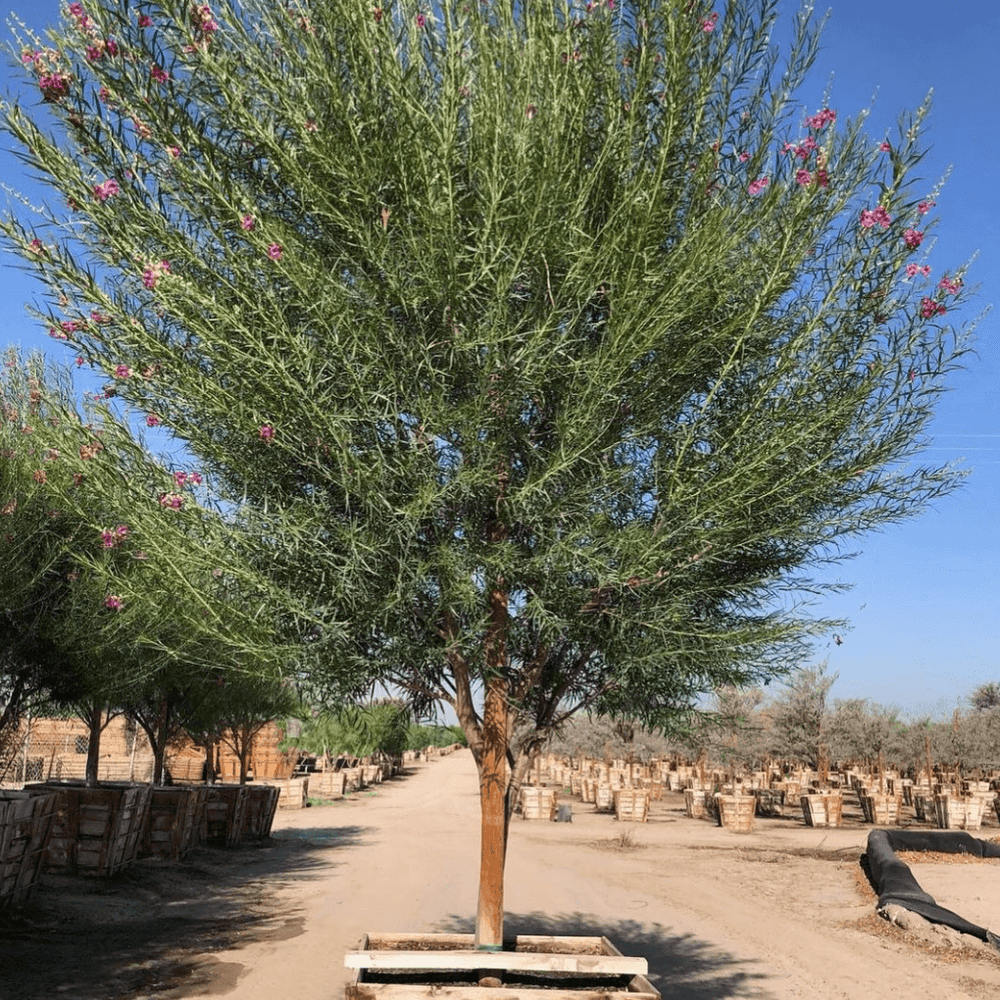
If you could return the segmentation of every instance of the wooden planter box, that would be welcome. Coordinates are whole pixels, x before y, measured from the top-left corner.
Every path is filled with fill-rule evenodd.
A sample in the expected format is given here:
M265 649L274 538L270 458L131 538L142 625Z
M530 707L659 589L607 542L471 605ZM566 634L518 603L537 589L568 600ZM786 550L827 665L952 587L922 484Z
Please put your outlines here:
M280 792L279 787L267 784L247 785L246 813L242 838L261 841L269 837L275 814L278 808Z
M310 775L310 790L320 797L333 799L344 797L346 777L344 771L324 771Z
M600 812L613 812L615 808L613 791L609 783L599 781L595 787L595 797L594 799L596 810Z
M341 773L344 773L345 781L344 789L345 793L359 790L365 786L362 767L344 769Z
M209 786L188 785L190 786L152 787L148 817L140 849L140 856L155 856L178 860L182 859L192 847L196 846L201 837Z
M614 806L616 819L620 821L635 822L647 822L649 802L649 793L640 790L624 789L614 790Z
M346 954L345 967L357 970L357 980L346 988L346 1000L413 1000L417 998L444 997L448 1000L480 1000L484 993L478 982L483 972L502 981L500 1000L600 1000L660 1000L660 994L645 977L648 970L646 959L625 957L606 937L519 936L500 952L475 951L473 934L366 934L359 951Z
M774 789L756 788L752 791L756 802L756 815L764 817L783 817L784 793Z
M935 819L938 827L942 829L977 830L981 828L985 802L980 796L955 796L945 793L934 796Z
M52 833L45 858L47 868L104 876L117 874L137 858L148 819L152 787L144 785L106 783L89 789L82 784L35 784L29 788L56 793L57 801Z
M0 791L0 908L19 906L26 902L40 874L53 827L58 797L54 792L20 791Z
M902 796L878 792L869 793L861 789L857 792L866 822L878 825L894 825L898 823Z
M916 819L920 821L929 822L935 822L935 813L934 796L925 789L913 793L913 806Z
M704 790L687 788L684 792L685 809L687 817L700 819L709 814L711 810L708 805L708 794Z
M842 823L843 800L840 791L820 794L811 794L800 797L800 801L806 825L812 827L840 827Z
M207 786L203 840L212 846L229 847L236 846L242 838L247 808L247 786L218 784Z
M714 797L717 814L718 824L724 828L740 833L748 833L753 831L756 804L755 797L748 795L725 795L717 792Z
M554 821L556 816L556 795L554 789L521 786L521 799L522 817L526 820L535 820Z
M307 777L293 778L269 783L278 793L276 809L291 809L300 810L306 808L310 789L312 785L313 775ZM248 791L254 787L247 785Z

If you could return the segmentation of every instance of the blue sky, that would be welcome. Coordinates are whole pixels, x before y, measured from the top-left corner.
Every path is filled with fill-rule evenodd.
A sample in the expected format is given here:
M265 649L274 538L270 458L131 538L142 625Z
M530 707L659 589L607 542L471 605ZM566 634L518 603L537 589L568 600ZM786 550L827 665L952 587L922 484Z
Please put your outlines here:
M1000 425L998 315L992 311L977 330L977 353L954 378L932 426L926 462L958 461L971 472L962 488L917 518L857 542L860 556L826 572L825 578L854 583L849 595L824 599L816 613L852 619L840 646L822 641L814 653L840 675L831 692L833 698L864 697L914 715L948 715L980 682L1000 680ZM798 96L809 111L818 110L832 73L831 107L847 117L871 107L867 130L876 140L892 133L900 111L917 107L931 87L935 93L926 137L931 146L920 170L928 191L952 168L936 209L940 222L929 261L937 274L957 268L978 251L967 282L981 287L978 299L954 320L970 319L987 305L1000 302L998 226L1000 222L1000 143L995 121L1000 79L995 56L1000 46L1000 9L995 0L970 0L960 5L926 0L834 0L814 73ZM24 315L23 304L34 294L32 285L6 253L0 257L0 306L5 322L0 342L48 352L65 361L72 360ZM42 196L7 151L11 140L0 136L0 174L5 182L38 198ZM55 20L59 5L53 0L15 0L15 9L35 28ZM6 94L16 93L9 65L2 63L0 86ZM789 1L781 5L788 15L798 6ZM7 196L0 190L0 205L7 207Z

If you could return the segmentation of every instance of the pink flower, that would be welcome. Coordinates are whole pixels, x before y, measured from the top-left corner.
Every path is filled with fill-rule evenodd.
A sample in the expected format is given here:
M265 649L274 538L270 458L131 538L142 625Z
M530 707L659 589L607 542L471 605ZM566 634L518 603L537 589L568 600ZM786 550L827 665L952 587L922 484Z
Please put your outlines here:
M915 249L919 247L922 241L924 235L922 231L917 231L911 228L907 228L903 234L904 239L908 247Z
M930 273L931 269L929 265L918 265L914 263L906 264L906 277L911 278L919 274L927 277Z
M751 182L748 186L748 192L751 196L755 196L762 192L769 184L769 177L763 177Z
M918 212L921 214L926 214L930 209L936 205L936 202L932 201L923 201L918 204Z
M70 77L60 71L40 76L38 83L45 102L50 103L58 103L69 91Z
M962 286L962 278L950 279L945 275L941 280L938 287L942 290L949 294L957 294Z
M825 108L813 116L806 118L806 124L810 129L818 131L823 129L828 124L832 124L836 119L837 111L827 108Z
M182 155L182 150L177 146L173 145L167 147L167 149L172 158L177 159Z
M93 322L97 324L105 324L111 322L111 317L98 311L94 310L90 312L90 317Z
M266 442L270 442L274 437L275 432L274 427L268 424L263 424L259 430L259 437Z
M177 510L180 509L184 501L183 497L177 494L171 493L161 494L158 501L161 507Z
M943 305L932 298L924 297L921 302L921 316L926 319L932 318L938 315L942 315L946 313L946 309Z
M750 158L750 154L744 151L738 154L738 158L741 163L747 162Z
M880 151L885 152L891 152L892 148L889 142L883 141L879 147Z
M37 255L42 255L45 251L44 246L38 238L32 240L28 247L29 251Z
M829 180L828 174L826 170L821 168L816 171L815 180L820 187L825 188L828 186Z
M93 191L96 198L102 203L112 196L121 193L117 182L113 179L108 179L103 182L93 186Z
M426 16L422 13L418 13L416 16L416 24L418 28L424 28L426 24Z
M882 205L873 210L862 210L860 222L862 228L868 229L877 224L882 228L887 228L891 222L891 218L886 210Z
M146 416L145 421L147 426L152 427L160 425L161 421L160 417L155 414L151 413Z
M160 68L156 63L151 68L151 77L158 82L165 83L169 78L169 74Z
M140 14L138 18L138 25L140 28L152 26L152 18L148 15L144 14Z
M120 364L116 366L114 373L116 378L123 379L128 379L132 377L133 373L132 369L128 365Z
M255 218L251 215L246 215L241 218L241 228L245 231L252 231L255 226Z
M277 243L271 243L268 247L266 252L269 259L277 261L281 259L283 254L283 247Z
M104 598L104 606L109 609L114 610L120 610L124 605L122 598L116 595L110 595Z
M800 169L796 172L795 177L796 183L802 186L808 186L812 181L812 175L807 169Z
M149 263L143 273L143 281L144 287L151 290L155 288L159 278L166 274L170 274L170 266L169 262L165 260L160 260L162 261Z
M711 16L701 21L701 30L705 33L709 33L713 31L719 18L718 14L713 12Z

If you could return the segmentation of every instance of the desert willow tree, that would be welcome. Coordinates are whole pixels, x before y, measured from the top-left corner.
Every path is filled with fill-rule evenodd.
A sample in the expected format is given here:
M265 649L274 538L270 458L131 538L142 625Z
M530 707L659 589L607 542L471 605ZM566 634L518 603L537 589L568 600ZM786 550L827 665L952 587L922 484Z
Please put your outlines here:
M934 191L912 189L923 107L881 146L824 104L806 109L792 100L816 53L817 27L800 14L786 59L769 46L777 2L730 2L719 14L699 0L627 0L617 3L361 3L354 0L122 3L72 4L45 42L18 28L21 59L35 86L3 112L26 165L59 193L53 208L5 221L6 240L49 288L39 318L116 384L117 394L183 440L261 538L261 567L312 601L309 655L315 686L358 695L378 681L408 693L418 708L452 705L477 763L483 815L477 946L500 946L507 827L528 762L555 726L579 708L662 726L718 684L750 685L780 670L831 623L813 619L794 597L821 588L807 574L840 554L842 541L909 515L957 481L949 469L906 467L966 336L948 324L965 293L960 272L932 273L918 253Z
M250 566L240 571L238 527L199 501L201 473L164 467L106 406L89 398L81 413L66 370L48 365L37 355L25 360L10 348L0 369L0 566L0 657L13 703L32 685L46 694L50 702L77 711L91 729L86 780L96 782L100 733L115 712L126 708L151 733L149 722L166 713L158 732L166 730L170 709L180 703L199 705L223 683L237 689L250 679L279 683L281 660L296 650L281 648L271 593L255 593L246 583L260 579ZM164 745L151 738L156 760L155 781L161 781Z

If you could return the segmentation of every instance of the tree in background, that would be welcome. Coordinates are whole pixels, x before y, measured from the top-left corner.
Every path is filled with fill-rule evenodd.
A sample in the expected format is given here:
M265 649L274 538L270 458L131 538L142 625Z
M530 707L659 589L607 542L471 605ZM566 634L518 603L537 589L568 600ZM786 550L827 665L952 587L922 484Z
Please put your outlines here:
M978 712L991 712L1000 709L1000 683L994 682L987 682L978 686L969 697L969 701L973 709Z
M829 675L825 672L828 665L824 662L816 666L798 668L784 683L784 690L775 700L771 708L773 752L776 757L795 760L813 768L828 769L830 758L827 731L827 700L829 692L838 675Z
M297 594L284 623L309 652L299 666L320 690L357 698L376 681L407 693L417 712L450 703L465 731L479 771L483 830L477 946L500 947L507 828L527 766L554 727L580 709L663 726L719 685L750 686L801 661L812 639L832 627L787 596L824 591L808 573L840 557L848 540L911 515L958 481L950 469L909 466L947 375L967 347L950 320L967 295L961 269L933 272L920 253L935 192L912 187L926 105L900 121L898 136L872 138L824 104L809 111L793 98L815 55L819 30L802 12L784 68L770 43L778 2L730 2L721 18L702 0L494 5L251 0L210 6L167 0L147 10L99 0L74 5L44 44L25 30L18 44L56 131L20 104L4 104L4 122L32 173L48 181L67 207L4 222L7 240L48 287L38 316L146 419L169 428L203 464L215 492L259 539L257 568L271 579L270 599Z

